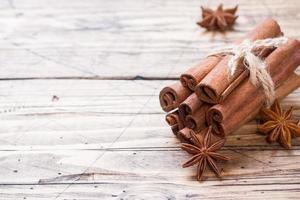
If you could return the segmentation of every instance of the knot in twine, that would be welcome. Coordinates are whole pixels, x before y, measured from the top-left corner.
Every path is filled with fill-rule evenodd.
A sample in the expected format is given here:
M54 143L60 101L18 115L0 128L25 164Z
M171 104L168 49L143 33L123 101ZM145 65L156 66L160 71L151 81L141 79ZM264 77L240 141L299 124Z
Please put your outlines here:
M214 55L221 53L222 54L228 54L232 55L228 63L228 68L232 77L235 72L240 60L242 60L245 67L249 72L249 78L252 84L256 85L261 84L267 99L267 105L270 106L273 102L275 98L275 88L274 83L270 75L267 70L267 66L264 60L263 60L254 54L253 51L261 47L280 47L288 42L288 38L284 37L279 37L277 38L270 38L261 40L257 40L253 42L248 39L244 40L241 44L237 45L230 46L217 51Z

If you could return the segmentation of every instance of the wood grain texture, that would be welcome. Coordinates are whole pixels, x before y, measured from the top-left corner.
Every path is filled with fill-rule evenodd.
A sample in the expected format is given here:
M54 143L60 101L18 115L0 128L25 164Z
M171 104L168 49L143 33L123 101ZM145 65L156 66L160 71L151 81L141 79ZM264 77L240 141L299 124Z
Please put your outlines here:
M222 153L232 158L229 164L223 166L224 177L222 182L215 178L213 174L208 173L206 182L200 183L194 181L195 168L181 169L181 163L187 159L186 153L180 150L179 144L164 121L165 113L160 110L157 95L162 85L169 84L173 81L87 80L9 80L1 82L1 91L5 91L0 98L1 112L0 118L2 123L0 130L0 194L7 199L21 197L36 199L45 199L58 196L58 199L71 198L78 189L91 191L91 194L82 193L78 195L78 199L91 199L99 197L108 199L114 197L122 199L139 198L149 198L150 193L154 193L163 199L171 198L179 199L192 197L197 198L201 197L210 198L222 196L222 192L213 195L207 192L220 187L226 191L234 186L234 190L237 197L247 191L249 199L263 192L267 195L275 191L280 194L279 199L284 196L287 191L294 190L298 180L300 140L295 139L293 151L282 150L278 145L268 145L265 141L263 136L255 133L257 126L255 120L242 127L234 134L230 136ZM300 118L299 89L286 98L283 102L284 106L294 105L296 117ZM278 180L285 183L285 189L279 188ZM230 194L226 193L223 197L229 199ZM18 192L17 196L11 195L12 191Z
M227 184L219 181L219 184L208 183L204 183L199 186L199 183L193 182L185 183L187 182L177 183L147 183L143 182L139 183L130 183L126 182L120 183L109 183L109 182L85 184L74 184L59 196L54 194L60 194L61 188L66 185L57 184L51 185L10 185L0 186L0 191L5 199L22 199L26 196L26 199L57 199L61 200L68 199L93 200L104 199L122 199L126 200L135 199L148 199L171 200L182 199L186 200L205 199L221 199L230 200L236 197L243 197L243 199L266 199L272 196L272 199L297 199L299 194L299 189L297 186L298 182L284 182L284 177L280 185L275 179L273 183L268 182L268 179L257 179L250 184L246 183L240 184L235 181ZM270 183L264 186L264 189L261 189L261 181Z
M45 0L41 1L35 0L1 0L0 5L1 11L0 16L1 34L0 47L1 52L0 73L0 78L31 78L54 77L84 77L106 79L133 79L137 77L154 78L178 77L186 68L198 62L213 48L232 42L235 38L243 36L247 31L251 30L256 23L267 17L273 17L279 22L287 36L299 38L299 4L298 0L285 1L281 0L258 1L221 1L227 6L239 5L237 24L234 31L229 32L224 35L207 33L198 27L196 23L200 16L200 5L215 7L220 1L202 1L194 0L190 1L172 0L161 1L157 0L145 1L129 0L117 0L109 2L102 0L88 0L84 1L78 0L67 1Z
M233 158L230 163L222 165L224 176L222 180L218 180L212 173L208 173L205 182L200 183L194 180L195 168L182 169L181 165L189 156L179 149L180 145L164 121L164 113L159 106L158 95L161 88L173 81L188 67L199 61L211 49L231 42L237 37L241 37L259 21L266 17L274 17L279 22L287 36L300 38L299 13L300 5L298 0L232 1L222 1L227 6L239 5L239 18L235 30L224 35L208 33L197 27L195 23L200 17L200 5L215 7L221 1L141 0L118 0L112 1L96 0L74 1L38 0L0 0L0 37L0 92L0 199L84 199L88 200L97 199L230 199L267 199L297 199L299 195L300 176L299 171L300 139L293 140L293 150L286 151L276 144L268 145L263 136L256 133L258 123L254 120L243 126L227 139L227 144L220 152ZM300 120L300 88L282 101L285 108L294 105L296 118Z

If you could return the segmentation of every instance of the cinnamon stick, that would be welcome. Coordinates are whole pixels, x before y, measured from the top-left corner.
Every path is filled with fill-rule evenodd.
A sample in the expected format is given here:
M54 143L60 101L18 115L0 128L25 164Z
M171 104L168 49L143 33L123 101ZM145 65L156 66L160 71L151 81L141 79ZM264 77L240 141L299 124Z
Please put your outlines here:
M190 135L190 131L192 131L192 129L190 129L186 127L178 131L178 134L176 135L178 139L182 142L185 142L190 143L191 136Z
M197 110L192 114L186 116L184 123L186 127L187 127L194 130L196 132L197 132L207 127L206 122L206 111L212 106L210 105L205 103Z
M198 83L218 64L216 63L219 63L223 56L217 55L215 56L211 56L207 57L202 61L194 66L190 68L184 73L180 76L180 80L182 85L189 88L190 90L195 91L195 88Z
M185 121L186 116L194 113L200 108L203 103L204 102L200 101L195 93L192 93L189 97L180 104L178 108L179 114L180 117L182 121Z
M236 130L242 125L255 118L262 106L262 99L258 98L251 101L248 101L246 105L238 112L234 115L232 115L220 122L214 121L213 121L212 125L215 132L216 133L221 136L224 136L229 134ZM276 97L277 99L281 99L283 98L296 89L300 87L300 78L297 74L292 74L276 91ZM257 96L261 96L262 90L255 95Z
M177 134L179 130L183 129L184 127L183 123L179 117L179 115L178 110L172 112L167 114L165 119L169 126L171 126L171 128L172 132L176 135Z
M248 73L241 62L235 71L234 75L230 76L230 73L227 66L230 56L225 56L200 82L196 87L195 91L200 100L209 103L215 104L221 102L248 76ZM246 38L252 41L258 40L259 39L263 39L276 37L282 35L281 29L276 21L272 19L265 20L257 26L248 34ZM260 57L266 57L271 52L270 49L266 49L260 52Z
M185 128L179 131L177 136L180 141L184 143L188 143L193 144L192 140L191 135L190 133L194 131L193 130L188 128ZM210 127L207 127L205 128L200 131L194 133L196 133L198 138L199 138L199 140L203 141L204 137L207 132L209 128ZM221 138L215 135L211 135L211 141L212 143L217 141Z
M265 96L262 87L253 85L250 81L246 79L229 95L227 99L209 109L207 113L207 121L209 125L212 125L215 132L221 135L225 135L230 133L236 129L244 120L252 117L253 113L256 114L263 105L265 101ZM284 90L288 91L293 90L295 86L299 87L299 77L296 76L293 71L300 65L300 42L296 40L291 40L285 45L278 48L273 52L270 55L266 60L267 66L276 88L276 95L279 97L286 95L278 95L278 91L282 91L282 85ZM287 78L290 85L287 85ZM294 81L294 84L290 81Z
M177 82L173 84L162 89L159 95L160 103L160 104L162 108L165 112L168 112L178 107L180 103L184 101L192 92L187 88L182 86L180 82Z

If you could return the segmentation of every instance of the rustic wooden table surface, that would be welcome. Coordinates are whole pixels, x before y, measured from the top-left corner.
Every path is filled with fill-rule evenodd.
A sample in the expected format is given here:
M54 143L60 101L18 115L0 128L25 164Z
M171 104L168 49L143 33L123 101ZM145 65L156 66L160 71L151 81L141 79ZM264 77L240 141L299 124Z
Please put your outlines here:
M278 21L287 36L300 39L300 2L296 0L286 0L222 1L227 6L239 5L238 18L235 30L224 35L208 33L194 23L200 18L200 5L215 7L220 1L148 0L74 0L70 1L50 0L0 0L0 79L0 199L87 199L170 199L264 199L269 197L273 199L300 198L300 139L294 141L293 150L288 151L275 144L271 146L265 142L264 136L256 134L256 122L252 121L230 136L222 153L233 158L224 167L224 180L219 180L211 173L207 173L207 181L200 183L194 180L195 168L182 169L180 164L188 158L187 154L179 149L179 144L164 121L164 114L159 107L158 94L161 88L179 77L180 73L203 57L211 48L230 43L236 38L242 36L263 18L272 17ZM296 108L295 114L300 119L300 88L282 101L285 107L292 105Z

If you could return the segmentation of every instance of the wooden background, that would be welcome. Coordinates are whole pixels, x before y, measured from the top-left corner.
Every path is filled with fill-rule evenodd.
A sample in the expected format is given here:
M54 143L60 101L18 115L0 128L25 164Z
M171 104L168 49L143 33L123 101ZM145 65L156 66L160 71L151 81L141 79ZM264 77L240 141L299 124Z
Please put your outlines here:
M296 0L269 0L221 1L227 6L239 5L238 18L235 30L224 35L206 32L194 23L200 18L200 5L215 7L220 1L179 0L68 0L0 0L0 7L0 191L0 199L48 199L88 200L97 199L164 199L168 200L183 199L264 199L268 197L275 199L299 199L300 191L300 140L294 140L293 150L284 150L276 144L270 145L265 142L264 136L256 134L256 121L249 122L228 138L227 146L220 152L233 158L223 167L224 173L223 181L218 180L211 173L207 173L207 181L200 183L194 180L195 168L182 169L181 165L189 156L179 149L179 144L164 121L164 114L159 107L158 94L161 88L179 77L180 73L203 57L212 47L219 47L242 36L258 22L267 17L272 17L279 21L286 36L300 38L300 2ZM283 101L285 107L292 105L296 108L295 115L300 120L300 88Z

